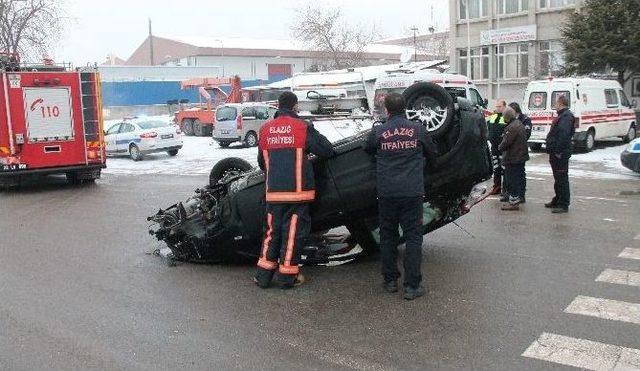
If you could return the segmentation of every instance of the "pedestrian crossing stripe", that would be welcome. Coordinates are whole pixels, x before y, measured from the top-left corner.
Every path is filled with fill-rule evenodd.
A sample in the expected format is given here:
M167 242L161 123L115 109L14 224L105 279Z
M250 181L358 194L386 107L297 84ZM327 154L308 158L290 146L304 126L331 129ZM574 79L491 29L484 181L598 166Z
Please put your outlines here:
M584 296L581 295L575 298L564 311L566 313L576 314L611 320L640 324L640 304L594 297Z
M615 284L624 285L635 286L640 287L640 272L629 271L612 269L605 269L596 279L597 282L603 282Z
M542 333L540 337L529 346L522 354L522 356L574 367L591 370L636 370L640 369L640 350L614 345L549 333Z
M634 248L626 247L617 257L629 259L640 260L640 248Z

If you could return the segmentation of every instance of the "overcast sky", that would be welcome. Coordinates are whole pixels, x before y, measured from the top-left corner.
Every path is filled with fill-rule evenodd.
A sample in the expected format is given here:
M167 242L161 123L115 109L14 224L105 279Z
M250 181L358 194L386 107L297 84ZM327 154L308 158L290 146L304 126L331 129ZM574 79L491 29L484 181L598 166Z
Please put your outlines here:
M373 25L386 37L406 36L410 34L409 28L415 26L425 32L431 24L431 11L433 7L433 24L439 31L448 28L448 0L402 0L398 1L380 0L324 0L320 1L296 0L238 0L234 1L206 0L193 1L189 0L168 1L148 0L64 0L67 5L67 14L71 19L65 31L65 35L53 56L57 61L70 61L77 65L93 62L102 62L109 52L125 59L142 43L148 32L147 18L152 18L154 34L158 36L197 36L224 37L275 38L290 38L290 27L296 11L311 3L321 3L329 7L341 7L346 21L363 25Z

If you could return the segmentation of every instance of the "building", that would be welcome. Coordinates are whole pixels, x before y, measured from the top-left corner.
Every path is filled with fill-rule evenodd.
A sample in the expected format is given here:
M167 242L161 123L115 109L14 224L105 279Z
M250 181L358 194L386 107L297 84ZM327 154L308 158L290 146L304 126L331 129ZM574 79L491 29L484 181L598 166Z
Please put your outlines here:
M103 95L104 105L108 107L121 106L137 106L136 110L143 110L142 106L166 105L168 101L187 99L193 102L199 99L196 90L181 90L179 82L188 78L241 76L243 87L268 84L288 78L296 73L320 68L328 61L328 56L319 52L311 51L291 40L220 38L195 37L187 38L172 38L152 36L146 38L126 61L109 54L106 62L99 67L103 80ZM395 45L375 43L367 46L362 54L361 65L377 65L397 63L407 55L407 47ZM420 49L417 54L418 61L433 60L433 56ZM347 53L342 58L350 58Z
M584 0L450 0L450 62L453 69L472 78L485 97L491 100L502 98L509 100L521 101L528 81L558 74L564 62L561 41L560 27L568 14L580 7Z

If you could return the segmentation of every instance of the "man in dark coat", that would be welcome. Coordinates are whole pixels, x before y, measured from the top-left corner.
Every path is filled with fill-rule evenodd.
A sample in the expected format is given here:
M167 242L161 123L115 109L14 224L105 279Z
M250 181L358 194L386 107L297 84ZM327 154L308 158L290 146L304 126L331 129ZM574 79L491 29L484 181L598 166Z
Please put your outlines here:
M529 159L526 132L526 128L516 117L516 112L509 107L504 110L503 115L506 125L501 143L498 148L503 154L503 163L505 167L504 182L503 186L505 186L507 195L500 200L507 203L502 206L502 210L518 210L524 198L524 190L526 177L525 168L525 164Z
M397 281L400 276L397 265L397 249L399 242L398 227L401 226L406 243L404 262L404 299L412 300L426 293L422 283L421 267L423 238L421 230L423 217L424 179L425 160L431 164L435 159L435 153L424 126L407 120L405 110L406 103L401 94L392 93L385 96L384 103L388 118L384 124L372 127L365 149L368 153L376 155L377 190L379 199L380 243L384 284L385 291L397 292Z
M566 96L560 95L557 100L556 105L557 115L552 122L551 128L546 139L546 149L549 155L550 164L553 172L555 196L545 207L552 208L552 213L567 213L570 203L570 189L568 171L572 148L572 139L575 132L575 128L574 124L575 118L573 114L569 109L569 102Z

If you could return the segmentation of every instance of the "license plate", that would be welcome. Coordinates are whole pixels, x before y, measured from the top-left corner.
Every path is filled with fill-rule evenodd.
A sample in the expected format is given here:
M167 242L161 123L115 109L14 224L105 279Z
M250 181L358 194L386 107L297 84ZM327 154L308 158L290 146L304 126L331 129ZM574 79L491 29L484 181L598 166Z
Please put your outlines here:
M9 165L0 165L0 171L5 171L20 170L24 170L28 168L27 164L13 164Z
M221 131L223 135L228 134L230 134L230 131L228 130L223 130Z
M538 131L545 131L545 127L543 126L537 126L533 128L535 129L533 130Z
M165 135L161 135L161 138L164 139L168 139L173 138L173 134L167 134Z

